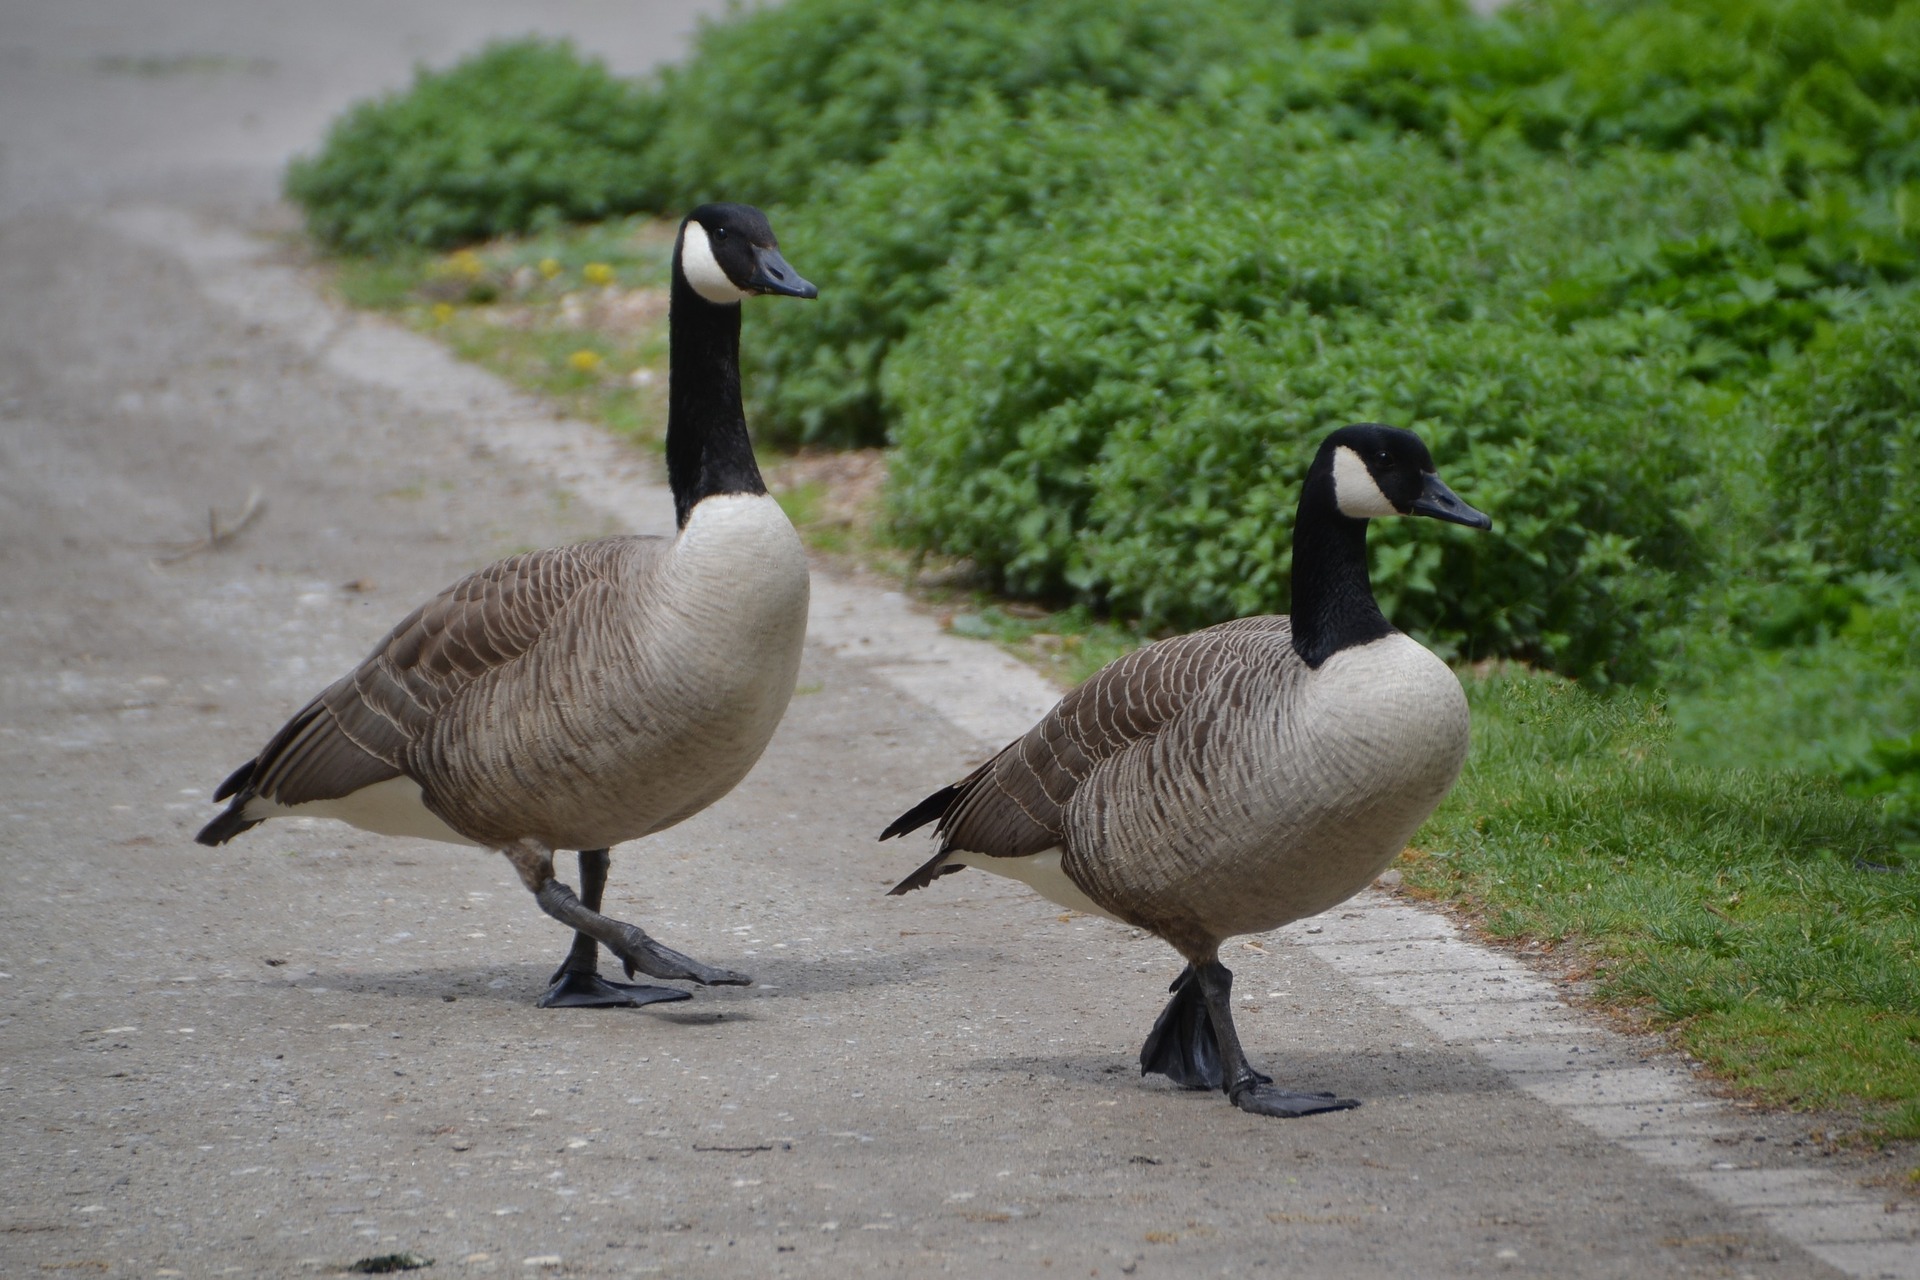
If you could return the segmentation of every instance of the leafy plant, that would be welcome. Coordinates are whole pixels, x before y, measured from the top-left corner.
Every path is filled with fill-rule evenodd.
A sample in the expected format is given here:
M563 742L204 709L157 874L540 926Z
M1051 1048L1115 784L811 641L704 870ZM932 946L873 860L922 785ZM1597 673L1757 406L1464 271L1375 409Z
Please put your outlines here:
M1902 0L1544 0L1509 7L1481 22L1446 4L1397 5L1359 32L1341 33L1302 52L1284 48L1244 60L1238 79L1280 110L1337 106L1465 146L1502 132L1549 151L1630 143L1675 150L1704 138L1760 152L1767 166L1802 183L1819 174L1854 174L1893 185L1920 176L1920 119L1912 110L1920 85L1920 4Z
M1174 102L1193 92L1217 66L1284 37L1290 28L1287 10L1248 0L1003 0L959 4L945 0L793 0L703 27L692 60L662 73L658 100L663 124L648 154L661 207L684 208L705 199L724 198L764 203L803 201L841 166L863 167L879 159L897 139L936 124L943 115L987 92L1017 107L1036 93L1078 85L1114 98Z
M1910 293L1889 304L1867 309L1849 323L1832 327L1806 357L1776 380L1771 409L1777 428L1768 463L1779 524L1812 541L1826 557L1853 570L1891 570L1920 565L1920 298Z
M1652 324L1583 323L1559 334L1531 300L1610 221L1679 227L1702 218L1736 175L1696 157L1680 162L1627 156L1596 171L1487 162L1463 167L1417 139L1361 141L1287 153L1242 180L1250 199L1184 204L1182 177L1252 149L1245 133L1221 130L1215 145L1157 167L1079 212L1071 233L1021 236L1025 250L923 317L889 363L884 388L898 416L895 501L906 536L975 560L1013 591L1077 595L1153 621L1191 624L1286 606L1287 532L1301 474L1321 434L1347 421L1381 419L1422 430L1469 497L1496 514L1493 538L1433 540L1387 525L1376 534L1382 588L1399 618L1455 652L1517 654L1573 671L1625 677L1646 673L1632 639L1705 569L1688 517L1700 494L1696 397L1682 373L1685 332Z
M997 96L985 95L896 146L883 161L863 170L842 170L820 184L811 200L779 212L786 237L818 264L819 301L771 316L745 357L754 420L776 437L807 442L878 444L886 439L887 419L878 381L887 355L923 314L950 295L960 274L977 284L998 278L1029 240L1130 175L1179 153L1196 122L1152 108L1113 108L1099 95L1081 90L1037 95L1024 116Z
M598 61L582 61L565 42L521 41L496 43L446 71L418 70L411 89L359 105L335 122L317 155L293 161L286 178L287 195L304 209L310 233L332 248L359 253L390 253L403 247L442 248L504 234L605 217L645 206L649 187L643 148L660 121L657 104L636 86L612 77Z

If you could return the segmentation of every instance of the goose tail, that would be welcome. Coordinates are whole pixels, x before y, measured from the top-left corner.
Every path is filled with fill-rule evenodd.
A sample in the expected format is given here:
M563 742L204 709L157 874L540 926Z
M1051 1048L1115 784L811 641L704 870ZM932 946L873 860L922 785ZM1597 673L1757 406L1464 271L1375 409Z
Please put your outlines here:
M946 862L952 850L944 846L934 856L889 891L889 896L898 896L917 889L925 888L940 876L964 870L963 864Z
M196 842L210 846L221 845L255 826L260 825L263 819L244 817L243 809L251 796L237 797L229 807L200 830L195 836Z
M227 809L211 821L196 834L195 840L203 845L218 846L257 825L264 819L247 818L242 811L253 798L253 792L247 787L259 762L256 758L244 764L227 778L216 791L213 798L216 802L232 798Z
M945 786L924 799L892 822L879 836L879 840L883 841L910 833L944 816L960 793L964 783Z

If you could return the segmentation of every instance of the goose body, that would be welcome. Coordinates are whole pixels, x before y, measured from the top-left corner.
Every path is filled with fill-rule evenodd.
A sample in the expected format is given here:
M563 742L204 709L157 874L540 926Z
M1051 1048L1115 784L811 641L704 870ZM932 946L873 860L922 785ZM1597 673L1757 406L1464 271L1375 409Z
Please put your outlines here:
M260 789L240 810L241 818L321 815L383 834L492 846L530 837L558 849L599 849L670 828L729 792L755 763L787 707L797 672L808 598L805 556L792 526L769 497L727 496L700 502L680 538L620 536L508 558L460 580L399 624L356 669L319 695L265 754L272 763L254 775ZM361 770L389 775L335 797Z
M1424 446L1410 433L1365 424L1333 433L1310 470L1296 527L1294 615L1244 618L1148 646L1109 665L1067 696L1028 732L960 782L933 794L887 829L884 839L937 820L938 852L893 892L922 888L940 875L972 866L1021 879L1055 902L1152 931L1182 952L1190 966L1141 1057L1143 1066L1186 1083L1226 1088L1240 1105L1269 1114L1299 1114L1354 1104L1326 1096L1274 1090L1239 1057L1229 1012L1218 1008L1231 977L1217 961L1220 942L1322 912L1366 886L1399 852L1452 786L1467 756L1470 716L1458 679L1435 655L1385 622L1374 603L1365 567L1365 522L1382 514L1426 514L1483 528L1488 522L1440 484Z
M799 537L759 479L740 407L737 359L739 300L759 291L814 296L780 256L763 217L744 205L695 209L683 225L674 267L668 459L680 530L672 537L622 536L511 557L464 577L403 619L360 664L313 699L216 793L230 805L197 838L216 845L272 817L328 816L374 832L496 848L508 855L545 910L577 928L576 943L544 1004L631 1004L685 996L683 991L603 982L595 971L596 945L605 944L633 970L706 982L745 982L744 976L702 965L597 912L611 845L666 830L730 792L762 754L792 695L805 633L809 573ZM580 850L584 902L552 877L555 849Z
M1163 937L1222 938L1272 929L1342 902L1374 879L1448 791L1466 757L1468 708L1455 675L1425 648L1398 633L1334 655L1312 674L1292 654L1288 618L1263 616L1229 623L1147 647L1113 664L1071 694L992 767L992 785L1057 843L1026 857L993 856L994 837L959 815L944 837L953 844L944 865L964 864L1022 880L1059 904L1150 929ZM1129 737L1128 717L1148 689L1177 710L1151 734ZM1049 745L1068 742L1083 762L1077 771ZM1238 726L1223 744L1222 722Z

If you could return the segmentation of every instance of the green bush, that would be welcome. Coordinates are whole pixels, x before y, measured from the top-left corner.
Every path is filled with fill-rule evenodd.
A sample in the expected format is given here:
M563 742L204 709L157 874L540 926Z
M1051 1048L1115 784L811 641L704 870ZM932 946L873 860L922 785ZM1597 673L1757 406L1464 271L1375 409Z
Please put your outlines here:
M1342 33L1304 52L1247 58L1239 78L1282 109L1338 106L1461 144L1495 133L1511 133L1547 150L1633 143L1673 150L1702 138L1761 151L1769 164L1802 179L1819 173L1849 173L1898 184L1920 175L1920 3L1908 0L1543 0L1508 7L1486 21L1466 20L1450 6L1401 6L1359 34Z
M818 266L822 295L817 304L769 315L746 355L755 423L774 438L876 445L885 439L887 419L879 388L880 369L895 343L963 280L977 287L996 281L1036 238L1073 234L1082 209L1102 203L1114 191L1154 182L1170 200L1200 188L1221 202L1259 198L1259 175L1290 152L1315 149L1328 142L1320 120L1307 118L1281 126L1234 124L1230 111L1210 103L1170 112L1148 104L1113 105L1096 92L1081 90L1035 96L1023 116L998 97L984 96L896 146L884 160L862 171L845 170L803 204L780 211L781 226ZM1210 145L1206 167L1191 164L1195 138L1221 134L1258 148L1258 162L1218 167L1226 146Z
M1900 569L1920 565L1920 297L1909 294L1831 329L1808 355L1777 379L1770 407L1778 426L1768 465L1780 523L1813 542L1825 559L1855 571Z
M286 194L304 209L311 234L336 250L382 254L404 247L440 248L568 221L596 219L642 207L648 187L642 148L657 126L658 106L637 88L613 77L597 62L580 60L568 44L525 40L495 44L445 72L419 71L410 90L360 105L335 122L317 156L295 160L287 173Z
M1461 492L1496 516L1494 536L1453 538L1389 523L1376 534L1380 587L1396 617L1457 653L1521 655L1570 671L1629 678L1648 669L1633 639L1706 571L1690 519L1701 497L1702 398L1684 375L1685 326L1657 314L1581 322L1560 333L1538 296L1609 229L1625 224L1673 233L1706 217L1746 180L1708 152L1670 159L1625 154L1593 169L1536 163L1459 165L1420 140L1364 140L1283 156L1251 179L1252 135L1219 131L1216 152L1190 146L1187 163L1198 170L1237 155L1258 199L1180 200L1180 166L1164 167L1039 236L990 285L966 287L922 319L890 360L884 388L897 417L895 508L907 538L971 558L1013 591L1076 594L1155 621L1187 625L1286 606L1287 533L1301 475L1322 433L1349 420L1386 420L1424 432Z
M659 91L664 124L648 155L662 208L682 208L716 197L764 204L801 201L838 166L871 164L899 138L928 127L985 91L1017 106L1036 92L1083 85L1115 98L1172 102L1190 93L1222 62L1244 58L1247 50L1291 38L1289 10L1255 0L1065 0L790 0L704 28L691 61L663 72Z
M1920 713L1920 449L1920 298L1910 293L1863 305L1854 319L1824 329L1805 355L1780 369L1758 397L1772 426L1772 444L1752 479L1765 485L1762 505L1744 527L1757 534L1754 546L1722 556L1720 581L1703 594L1679 655L1664 666L1682 742L1693 758L1719 765L1800 769L1842 776L1861 794L1875 798L1907 841L1920 840L1920 761L1911 748Z
M1423 84L1421 73L1379 55L1381 48L1440 59L1443 95L1509 93L1516 82L1541 95L1553 74L1598 74L1576 55L1600 21L1582 7L1550 7L1491 24L1463 20L1445 6L1399 6L1370 31L1332 30L1314 42L1277 38L1208 80L1185 106L1167 111L1151 100L1111 108L1098 93L1034 93L1019 107L987 94L904 137L872 166L838 169L781 218L821 260L828 289L820 307L786 310L770 322L749 354L756 419L775 438L828 443L878 443L887 426L877 382L889 349L963 277L979 285L1009 267L1025 238L1069 228L1077 210L1145 180L1192 199L1260 199L1258 173L1280 153L1338 147L1385 122L1415 124L1457 150L1459 131L1441 115L1352 108L1372 75L1409 93ZM1913 277L1920 193L1861 188L1850 179L1809 191L1742 151L1743 176L1730 180L1716 217L1694 219L1683 232L1620 222L1608 227L1584 261L1542 286L1541 302L1563 327L1589 318L1654 312L1686 323L1689 375L1708 380L1750 381L1859 309L1863 290ZM1645 104L1625 92L1595 102L1584 117L1603 141L1644 137L1670 147L1694 147L1707 129L1600 128ZM1756 58L1748 28L1717 54L1711 41L1695 67L1681 58L1682 45L1662 45L1678 84L1696 84L1729 57ZM1281 94L1282 112L1251 68L1282 68L1321 87ZM1608 21L1638 31L1648 15L1631 8ZM1621 82L1638 84L1655 73L1629 61ZM1568 136L1513 129L1540 146ZM1489 125L1476 135L1495 150L1504 132ZM1237 154L1212 143L1224 131L1246 149ZM1482 52L1464 59L1447 41Z

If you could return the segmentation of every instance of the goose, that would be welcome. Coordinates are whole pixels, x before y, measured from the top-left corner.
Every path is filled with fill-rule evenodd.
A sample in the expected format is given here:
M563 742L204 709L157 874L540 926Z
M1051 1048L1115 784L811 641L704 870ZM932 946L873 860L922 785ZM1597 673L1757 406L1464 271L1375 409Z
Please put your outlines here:
M936 822L937 852L890 892L900 895L971 866L1020 880L1056 904L1146 930L1170 944L1187 962L1140 1053L1140 1067L1189 1088L1222 1089L1237 1107L1262 1116L1292 1117L1358 1106L1357 1100L1282 1088L1249 1065L1232 1018L1230 972L1218 959L1222 941L1322 912L1370 884L1450 790L1468 753L1469 714L1459 680L1439 658L1387 622L1371 592L1364 539L1371 518L1414 514L1487 530L1492 520L1463 502L1438 476L1426 445L1413 432L1377 424L1354 424L1326 436L1307 472L1294 529L1291 616L1252 616L1153 644L1111 663L1063 698L1041 721L962 780L936 791L885 828L884 841Z
M596 970L602 944L634 974L706 984L748 984L747 975L694 960L599 912L613 845L671 828L726 795L760 758L794 691L808 613L809 574L800 540L758 473L741 402L738 350L742 299L752 295L818 296L782 257L767 218L749 205L714 203L695 208L681 223L672 259L667 466L678 526L674 536L620 536L509 557L460 579L408 615L355 667L302 708L214 793L228 805L196 837L215 846L275 817L329 817L372 832L496 849L507 857L543 911L576 931L570 950L539 1002L542 1007L631 1006L689 998L684 989L607 981ZM577 851L580 893L555 878L554 851Z

